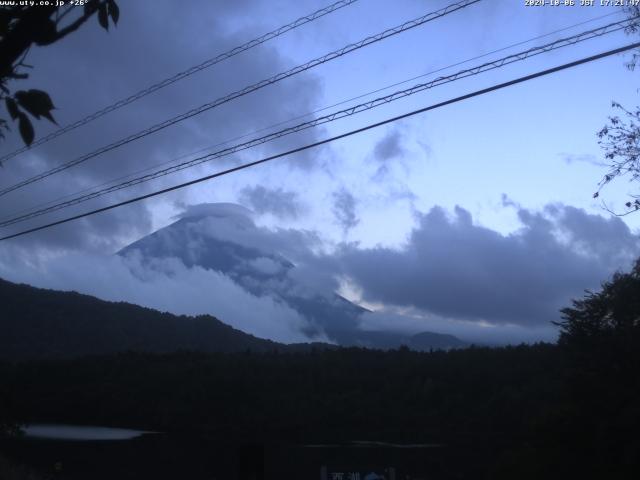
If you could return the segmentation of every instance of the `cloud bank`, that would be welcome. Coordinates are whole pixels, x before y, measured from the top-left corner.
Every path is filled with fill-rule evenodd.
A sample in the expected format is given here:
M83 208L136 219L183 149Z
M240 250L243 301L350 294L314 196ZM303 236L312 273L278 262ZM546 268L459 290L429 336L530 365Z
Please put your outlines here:
M585 289L595 289L616 270L627 269L640 253L640 239L618 218L604 218L570 206L552 204L539 211L527 210L512 202L505 208L515 208L522 227L506 236L475 223L469 211L457 206L451 213L438 206L416 216L416 224L403 246L363 248L354 242L328 246L319 232L289 228L269 228L255 224L253 212L234 204L195 205L184 211L175 227L159 230L123 256L50 252L32 256L27 249L3 248L0 252L0 277L54 289L79 291L109 300L122 300L179 314L210 314L235 327L258 336L286 342L332 338L325 333L358 329L412 333L431 331L454 334L467 341L482 343L504 343L555 339L556 329L549 323L559 319L559 309L582 296ZM343 313L333 296L341 282L350 284L351 299L377 311Z
M395 306L410 307L440 317L499 325L517 325L525 327L539 327L559 318L558 310L588 288L595 289L617 269L627 268L640 252L640 241L619 218L602 218L569 206L549 205L540 213L521 208L517 212L522 228L507 236L473 223L471 213L457 206L451 217L441 207L434 207L429 212L418 215L418 223L403 249L379 248L361 249L353 245L345 246L340 254L343 271L359 288L365 301Z

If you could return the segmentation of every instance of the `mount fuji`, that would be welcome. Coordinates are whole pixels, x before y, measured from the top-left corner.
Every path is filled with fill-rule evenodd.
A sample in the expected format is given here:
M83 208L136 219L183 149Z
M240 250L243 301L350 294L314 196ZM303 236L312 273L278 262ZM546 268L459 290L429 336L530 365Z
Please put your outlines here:
M344 346L358 346L376 348L396 348L403 344L417 350L446 349L466 346L464 342L451 335L427 332L410 335L389 331L369 331L361 329L361 316L369 311L336 294L338 284L329 261L316 251L320 243L317 234L309 231L280 229L274 230L257 225L251 211L237 204L217 203L192 206L173 223L123 248L118 254L135 260L152 268L155 263L171 259L180 261L188 268L196 267L217 272L226 276L249 293L258 297L268 297L300 314L306 320L302 333L313 340L324 340ZM216 311L203 313L216 315ZM260 312L254 312L259 319Z

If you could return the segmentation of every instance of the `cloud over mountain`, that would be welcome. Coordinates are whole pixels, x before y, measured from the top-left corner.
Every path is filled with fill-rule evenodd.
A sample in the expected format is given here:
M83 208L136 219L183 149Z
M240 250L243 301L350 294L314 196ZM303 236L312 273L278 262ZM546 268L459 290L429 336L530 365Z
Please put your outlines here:
M235 203L190 205L172 224L127 246L116 256L70 253L30 258L11 256L9 248L0 252L0 276L38 286L65 290L73 289L109 300L123 300L179 314L210 314L243 331L279 341L331 340L349 344L369 344L378 332L413 333L428 331L450 333L472 341L512 342L554 338L554 330L549 323L559 318L558 310L589 288L595 288L616 270L626 268L640 252L640 240L620 219L588 214L580 209L554 204L535 212L510 203L506 208L515 208L522 227L506 235L476 224L468 211L458 206L452 213L438 206L416 216L416 224L403 246L363 248L356 243L329 245L319 232L292 228L268 228L257 223L255 213ZM346 282L356 294L348 298L376 307L370 313L336 294Z
M452 216L438 206L418 216L418 223L410 235L407 243L402 249L382 248L361 249L353 245L345 246L339 256L343 270L361 289L363 300L405 307L414 307L428 313L455 319L537 327L558 319L558 309L588 288L595 288L617 269L629 266L632 259L640 253L640 239L618 218L603 218L569 206L549 205L540 213L521 208L517 211L522 227L517 231L505 236L493 230L474 224L470 212L457 206Z

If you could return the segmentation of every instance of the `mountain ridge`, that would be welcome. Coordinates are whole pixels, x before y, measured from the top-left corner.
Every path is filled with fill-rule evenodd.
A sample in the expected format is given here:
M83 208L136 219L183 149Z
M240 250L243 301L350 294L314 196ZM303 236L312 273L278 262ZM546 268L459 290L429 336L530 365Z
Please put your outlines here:
M108 301L73 291L60 291L11 282L0 278L0 303L3 307L3 314L0 318L0 360L25 360L51 358L68 358L89 355L111 354L132 351L151 353L169 353L181 351L212 353L295 351L309 351L314 348L340 348L333 344L317 342L286 344L260 338L232 327L210 315L186 316L164 312L126 302ZM426 350L406 335L400 343L417 350ZM369 332L374 336L379 332ZM394 348L395 344L385 348Z
M102 354L129 351L138 351L156 353L166 353L184 350L207 352L267 351L289 348L284 344L259 338L231 327L211 315L189 316L172 314L125 302L111 302L75 292L65 292L19 284L0 279L0 299L4 312L0 319L0 357L15 359L49 357L71 357L92 354Z

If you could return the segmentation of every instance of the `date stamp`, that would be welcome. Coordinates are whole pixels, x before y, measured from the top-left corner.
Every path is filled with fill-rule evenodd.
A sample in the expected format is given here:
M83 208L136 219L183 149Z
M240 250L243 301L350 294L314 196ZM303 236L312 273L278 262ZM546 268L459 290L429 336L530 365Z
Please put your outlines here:
M602 6L603 7L629 7L640 6L640 0L524 0L524 6L529 7L571 7L575 6L588 7Z

